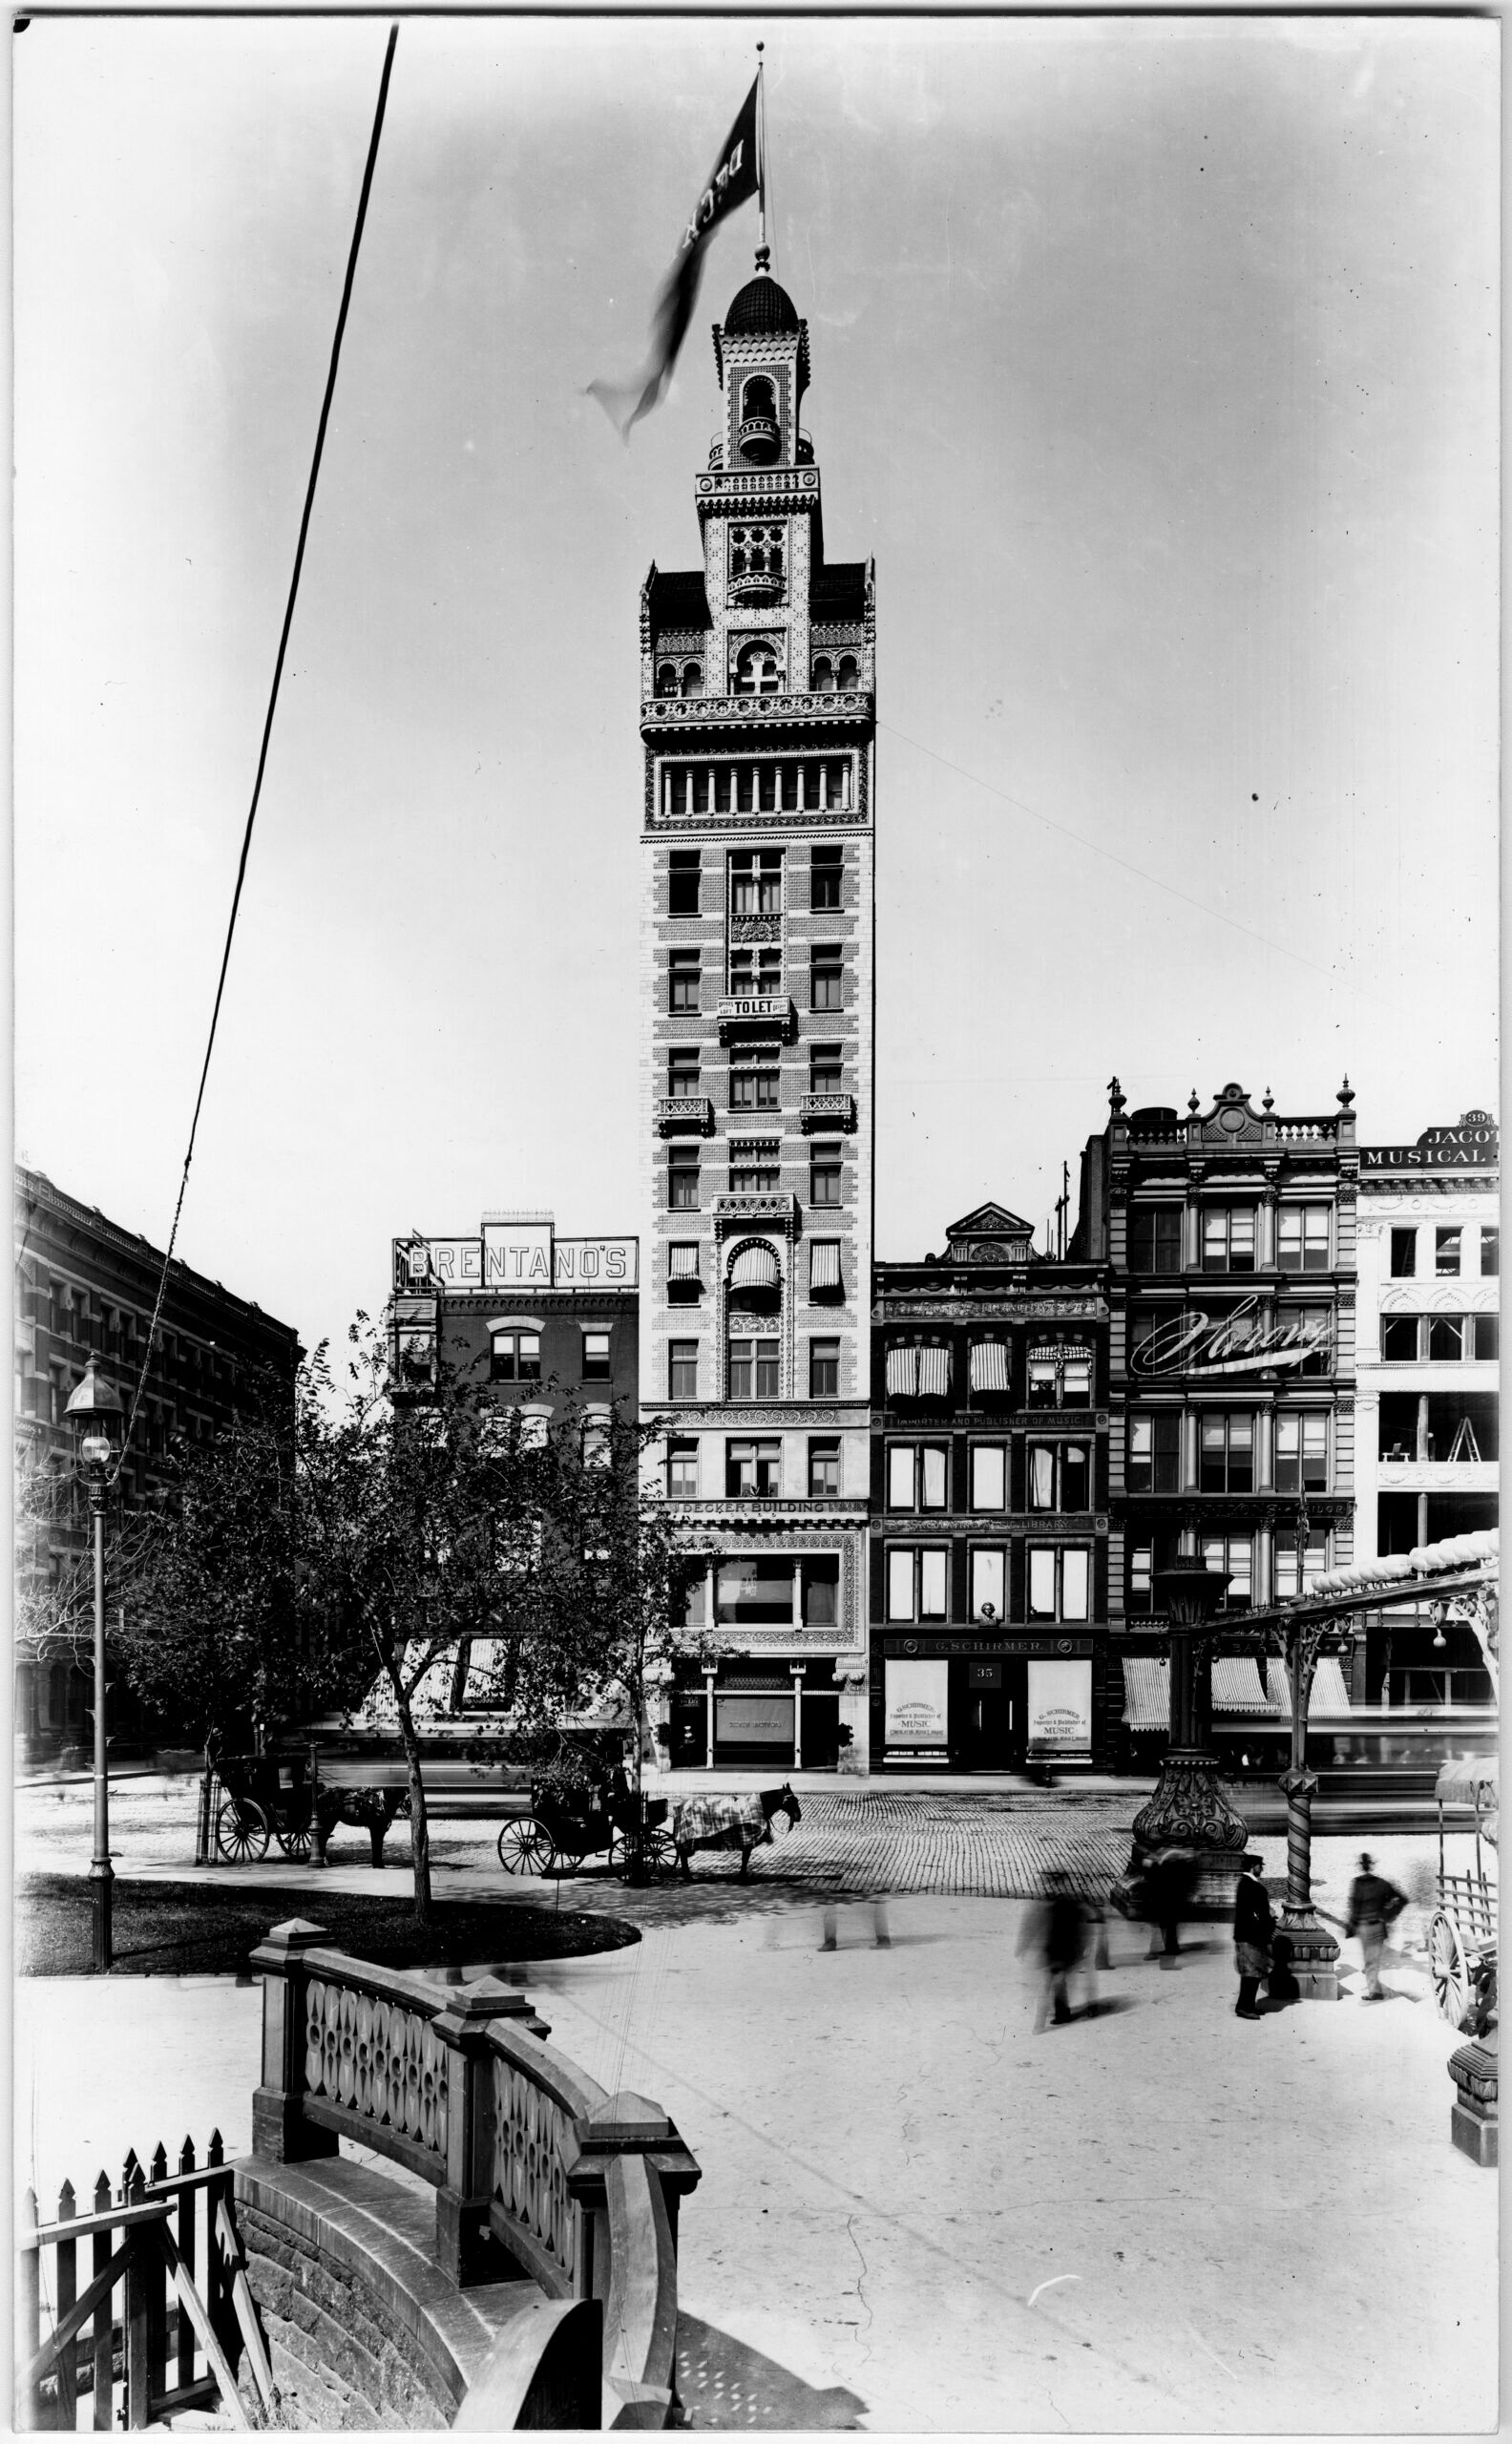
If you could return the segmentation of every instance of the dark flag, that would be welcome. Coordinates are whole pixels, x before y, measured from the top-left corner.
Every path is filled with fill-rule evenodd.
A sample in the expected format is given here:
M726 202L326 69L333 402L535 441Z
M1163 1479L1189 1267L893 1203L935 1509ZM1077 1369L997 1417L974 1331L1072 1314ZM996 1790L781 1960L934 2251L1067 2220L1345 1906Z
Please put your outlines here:
M661 401L669 381L696 303L705 246L710 234L730 212L760 192L758 116L760 79L758 75L738 115L709 179L694 206L653 313L651 348L645 370L634 382L619 385L597 380L589 388L626 440L635 423Z

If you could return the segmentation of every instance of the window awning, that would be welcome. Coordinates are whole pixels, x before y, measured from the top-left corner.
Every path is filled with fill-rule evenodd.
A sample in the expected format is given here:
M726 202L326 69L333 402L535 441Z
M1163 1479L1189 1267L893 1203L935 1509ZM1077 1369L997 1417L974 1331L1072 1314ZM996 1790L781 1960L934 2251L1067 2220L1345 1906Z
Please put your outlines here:
M1211 1703L1213 1714L1243 1714L1273 1717L1276 1711L1273 1696L1262 1684L1257 1660L1254 1656L1228 1657L1218 1656L1211 1663Z
M811 1243L809 1252L810 1261L809 1270L810 1289L839 1288L841 1284L840 1266L840 1249L838 1241L816 1241Z
M700 1273L700 1252L696 1243L676 1243L670 1246L668 1278L674 1280L698 1280Z
M941 1347L925 1347L918 1351L919 1371L918 1391L920 1398L945 1398L950 1390L951 1356L949 1349Z
M775 1253L766 1245L759 1243L744 1247L737 1255L730 1276L730 1286L734 1289L778 1289L781 1283L781 1272Z
M1352 1710L1338 1656L1326 1655L1318 1658L1309 1703L1309 1725L1319 1720L1350 1717ZM1271 1657L1266 1662L1269 1683L1275 1712L1290 1720L1291 1704L1289 1677L1281 1658Z
M909 1398L916 1397L918 1382L918 1351L913 1347L890 1349L887 1355L887 1389L890 1396Z
M998 1341L973 1342L970 1351L970 1384L974 1391L1007 1391L1009 1387L1006 1345Z
M1124 1683L1124 1720L1131 1731L1162 1730L1167 1728L1169 1719L1168 1667L1166 1659L1155 1657L1124 1656L1122 1666Z

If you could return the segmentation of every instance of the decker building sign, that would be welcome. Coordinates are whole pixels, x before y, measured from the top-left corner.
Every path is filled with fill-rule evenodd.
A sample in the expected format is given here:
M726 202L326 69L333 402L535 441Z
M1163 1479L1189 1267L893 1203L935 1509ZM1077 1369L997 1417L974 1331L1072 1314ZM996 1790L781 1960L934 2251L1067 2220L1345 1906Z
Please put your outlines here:
M480 1235L470 1237L408 1237L393 1242L393 1286L395 1293L446 1292L464 1294L527 1288L595 1292L637 1288L639 1240L635 1237L556 1238L550 1221L483 1224Z
M1471 1110L1455 1126L1426 1128L1413 1146L1362 1148L1358 1153L1361 1176L1376 1171L1447 1170L1482 1169L1499 1163L1499 1127L1488 1111Z

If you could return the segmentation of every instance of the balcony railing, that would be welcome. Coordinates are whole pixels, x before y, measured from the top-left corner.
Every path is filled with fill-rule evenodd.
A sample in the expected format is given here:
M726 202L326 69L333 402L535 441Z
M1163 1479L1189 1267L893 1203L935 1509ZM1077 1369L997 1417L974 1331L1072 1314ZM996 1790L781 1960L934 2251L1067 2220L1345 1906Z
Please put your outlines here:
M722 1231L738 1229L794 1228L797 1220L797 1200L790 1191L728 1191L716 1196L714 1206L716 1228Z
M704 1095L666 1095L658 1100L658 1126L662 1136L682 1133L711 1134L715 1126L712 1101Z
M853 1132L856 1126L856 1099L850 1092L815 1092L803 1095L800 1104L800 1127L805 1131L817 1130Z

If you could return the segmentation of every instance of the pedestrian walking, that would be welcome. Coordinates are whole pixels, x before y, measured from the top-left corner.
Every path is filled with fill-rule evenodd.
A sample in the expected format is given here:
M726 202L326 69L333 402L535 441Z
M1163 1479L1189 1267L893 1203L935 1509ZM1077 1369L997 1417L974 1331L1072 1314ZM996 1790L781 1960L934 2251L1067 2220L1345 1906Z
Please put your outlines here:
M1172 1844L1152 1855L1144 1873L1144 1913L1152 1928L1149 1957L1160 1957L1163 1968L1173 1963L1180 1951L1181 1926L1189 1910L1198 1877L1199 1862L1189 1850Z
M1359 1938L1365 1980L1362 2002L1388 1999L1380 1984L1379 1970L1388 1928L1407 1906L1406 1896L1387 1880L1375 1874L1373 1857L1367 1852L1359 1855L1359 1873L1352 1884L1346 1935Z
M1235 2015L1253 2020L1263 2016L1258 2004L1259 1983L1270 1973L1272 1956L1273 1920L1269 1894L1263 1882L1259 1858L1252 1854L1247 1856L1236 1886L1233 1922L1235 1960L1240 1987Z
M1039 2033L1048 2023L1066 2024L1073 2018L1068 1988L1069 1974L1081 1965L1086 1948L1087 1921L1082 1902L1064 1870L1051 1869L1046 1877L1046 1899L1036 1904L1026 1917L1018 1944L1019 1953L1037 1958L1042 1977L1033 2033Z

